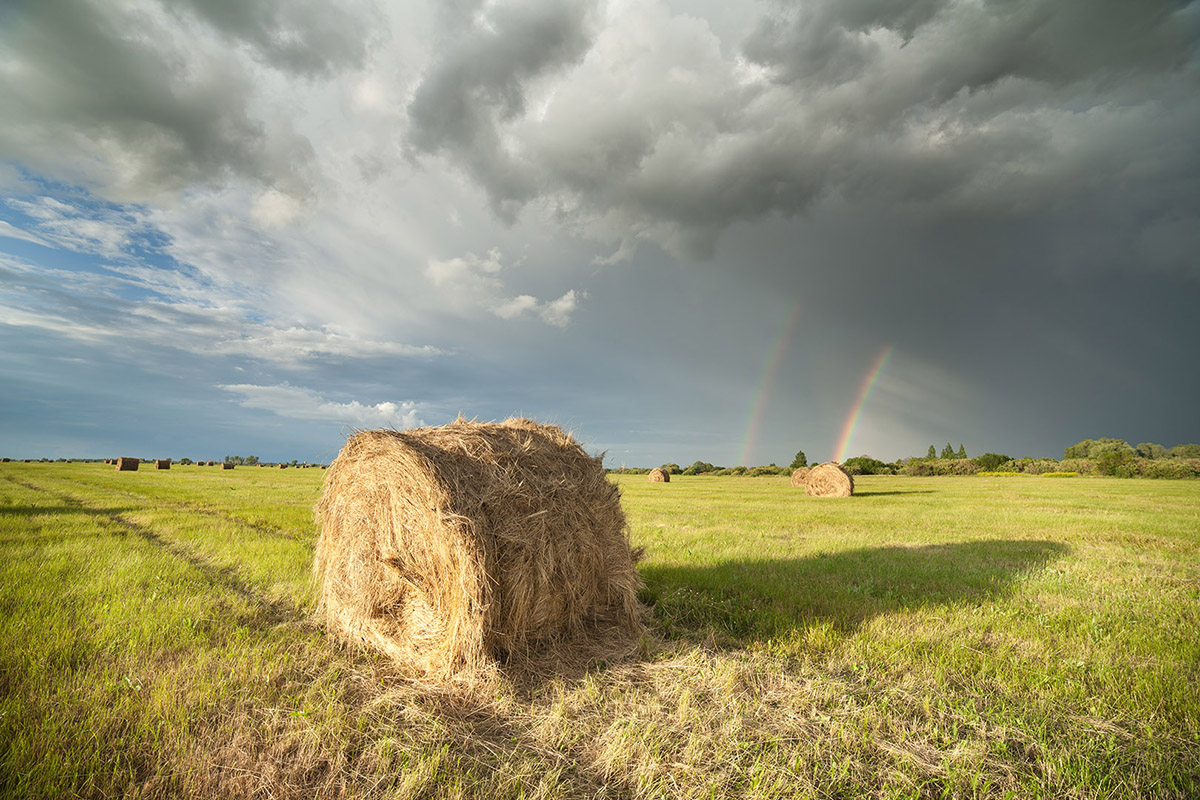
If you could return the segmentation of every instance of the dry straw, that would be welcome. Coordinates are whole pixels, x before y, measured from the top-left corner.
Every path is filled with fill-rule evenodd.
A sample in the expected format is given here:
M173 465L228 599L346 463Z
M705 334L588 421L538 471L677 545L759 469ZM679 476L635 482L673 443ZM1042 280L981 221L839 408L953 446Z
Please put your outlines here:
M155 468L159 470L169 470L171 467L171 459L159 459L155 461Z
M351 438L326 473L316 512L321 531L315 552L314 575L321 586L321 606L331 629L347 640L376 648L427 679L469 681L493 671L500 662L519 669L619 658L633 652L642 630L641 607L635 596L641 584L616 486L607 479L600 457L589 457L572 437L556 427L518 418L495 424L459 420L447 426L400 431L361 431Z
M853 493L853 478L839 464L832 462L827 462L812 468L807 476L806 487L807 495L815 497L850 497Z
M792 486L797 487L806 487L808 476L810 472L810 467L800 467L793 471L790 481Z
M230 462L223 462L221 466L223 470L230 470L234 469L235 465Z
M670 474L665 469L659 468L654 468L649 472L648 476L649 482L670 482Z
M116 471L137 471L139 466L139 459L134 457L121 457L116 460Z

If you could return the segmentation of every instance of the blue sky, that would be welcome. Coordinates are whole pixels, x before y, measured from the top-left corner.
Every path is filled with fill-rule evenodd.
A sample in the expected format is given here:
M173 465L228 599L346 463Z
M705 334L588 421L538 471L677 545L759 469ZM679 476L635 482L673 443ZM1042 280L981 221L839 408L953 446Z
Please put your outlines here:
M1193 2L837 2L757 3L607 2L195 2L59 0L0 9L0 322L0 449L11 457L219 457L229 454L330 461L352 428L443 424L458 415L491 420L519 414L565 426L612 464L789 462L798 448L815 460L831 459L873 365L890 353L860 413L847 451L891 460L962 442L969 451L1054 456L1079 439L1107 436L1172 445L1199 440L1200 244L1200 6Z

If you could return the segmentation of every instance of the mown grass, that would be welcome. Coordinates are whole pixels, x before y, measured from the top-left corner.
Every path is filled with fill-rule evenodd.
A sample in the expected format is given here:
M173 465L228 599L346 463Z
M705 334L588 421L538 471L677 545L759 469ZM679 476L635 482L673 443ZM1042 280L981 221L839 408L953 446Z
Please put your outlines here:
M781 478L674 478L670 484L650 484L641 476L620 479L635 544L647 547L642 569L655 641L641 660L548 679L514 676L484 692L431 691L373 656L340 648L313 621L311 508L323 473L313 470L185 468L121 474L101 465L8 464L0 472L0 793L17 797L337 797L1191 797L1200 790L1200 482L1099 479L862 478L852 499L808 499Z

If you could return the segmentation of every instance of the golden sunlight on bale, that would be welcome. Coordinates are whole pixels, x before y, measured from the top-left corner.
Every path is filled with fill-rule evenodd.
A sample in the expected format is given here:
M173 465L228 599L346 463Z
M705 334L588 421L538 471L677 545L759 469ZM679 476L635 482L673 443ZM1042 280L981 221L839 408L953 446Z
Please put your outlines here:
M139 466L139 459L134 457L121 457L116 460L116 471L137 471Z
M433 680L472 678L508 660L514 667L543 659L572 662L623 657L633 651L641 631L641 607L635 597L641 584L616 486L607 479L601 458L588 456L573 438L556 427L518 418L495 424L459 420L449 425L403 431L363 431L351 438L326 473L316 513L321 530L314 557L314 574L321 586L321 607L331 630L351 642L367 644Z
M810 467L800 467L793 471L790 481L793 487L806 487L808 476L810 472Z
M815 497L850 497L853 493L853 478L839 464L832 462L827 462L812 468L807 476L806 487L807 495Z
M651 482L670 482L670 474L665 469L659 468L653 468L648 475L648 480Z

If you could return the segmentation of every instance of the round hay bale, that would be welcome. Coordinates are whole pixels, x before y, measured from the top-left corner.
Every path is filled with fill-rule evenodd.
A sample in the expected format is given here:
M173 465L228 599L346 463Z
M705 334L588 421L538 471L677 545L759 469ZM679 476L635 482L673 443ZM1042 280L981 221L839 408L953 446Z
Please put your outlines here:
M140 463L140 459L135 457L121 457L115 460L117 471L137 471Z
M670 476L669 472L661 468L654 468L649 472L648 476L649 482L670 482Z
M353 436L327 470L316 512L321 532L314 552L314 574L321 588L320 606L332 631L348 640L368 645L435 680L483 674L501 662L515 664L551 656L576 662L590 658L618 658L632 651L641 632L641 608L636 596L641 584L616 486L608 480L600 458L589 457L571 437L556 427L516 418L495 424L459 420L449 425L401 431L362 431Z
M220 467L224 470L231 470L235 468L234 464L230 462L223 462Z
M805 485L808 496L819 497L850 497L853 493L853 478L838 464L834 462L827 462L814 467L809 471Z
M157 459L155 462L155 468L159 470L170 469L171 467L171 459Z
M790 481L792 486L797 487L802 487L806 486L807 481L810 471L810 467L800 467L793 471Z

